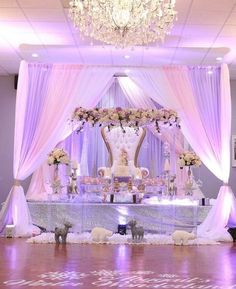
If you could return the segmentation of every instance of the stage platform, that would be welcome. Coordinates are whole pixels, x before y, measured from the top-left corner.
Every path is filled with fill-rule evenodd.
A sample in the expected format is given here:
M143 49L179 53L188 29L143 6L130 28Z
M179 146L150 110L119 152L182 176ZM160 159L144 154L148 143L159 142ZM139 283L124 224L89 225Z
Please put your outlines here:
M78 203L46 202L28 202L29 207L33 223L47 229L47 231L54 231L55 226L61 226L66 220L73 224L71 231L79 233L92 230L95 227L103 227L116 233L118 224L125 224L134 217L137 220L138 224L143 226L145 230L155 233L171 234L174 230L182 230L191 231L206 218L211 206L185 205L166 205L154 204L156 205L144 204L92 203Z

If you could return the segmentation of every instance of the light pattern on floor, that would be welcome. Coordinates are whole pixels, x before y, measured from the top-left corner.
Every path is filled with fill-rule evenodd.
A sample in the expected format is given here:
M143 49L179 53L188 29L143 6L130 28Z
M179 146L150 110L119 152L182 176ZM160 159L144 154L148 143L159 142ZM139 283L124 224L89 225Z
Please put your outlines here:
M14 288L14 286L21 287L42 287L46 288L51 287L57 288L66 286L82 288L167 288L172 289L176 288L185 289L231 289L236 288L236 284L230 284L216 285L213 280L200 278L196 276L186 277L174 274L157 274L152 271L130 271L126 272L117 270L113 271L109 270L102 270L98 271L91 271L86 273L77 271L69 271L61 272L57 271L53 272L47 272L39 275L33 280L27 280L23 279L19 280L6 280L1 284ZM86 282L87 286L84 287Z

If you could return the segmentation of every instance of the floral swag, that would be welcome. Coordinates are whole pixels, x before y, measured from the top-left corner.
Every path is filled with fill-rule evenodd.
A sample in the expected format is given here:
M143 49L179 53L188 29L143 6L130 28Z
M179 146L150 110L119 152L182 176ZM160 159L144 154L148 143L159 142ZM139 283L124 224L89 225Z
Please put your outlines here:
M97 124L100 126L108 126L109 131L113 126L120 126L125 134L125 126L133 127L137 133L139 128L145 125L154 124L157 132L160 132L160 127L170 127L174 125L179 126L179 119L176 112L172 110L162 109L136 109L130 108L126 109L120 108L103 108L87 109L80 107L76 108L72 116L72 120L79 123L78 133L82 130L86 122L87 123L92 126L95 126Z

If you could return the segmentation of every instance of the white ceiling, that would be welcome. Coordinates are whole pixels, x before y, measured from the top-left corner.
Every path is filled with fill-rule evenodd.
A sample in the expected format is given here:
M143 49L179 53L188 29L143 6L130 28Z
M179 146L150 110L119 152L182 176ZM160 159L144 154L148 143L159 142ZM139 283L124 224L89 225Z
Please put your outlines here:
M72 62L85 64L128 65L143 66L169 64L212 65L217 63L216 57L223 57L223 61L229 64L231 78L236 79L236 0L176 0L176 9L178 13L178 18L170 35L166 37L165 42L148 48L138 47L133 50L129 49L119 49L109 46L104 47L97 42L91 47L89 39L82 39L78 31L74 29L72 24L68 18L68 0L0 0L0 75L17 74L21 60L49 62ZM36 53L40 56L34 59L31 53ZM129 55L128 59L123 57Z

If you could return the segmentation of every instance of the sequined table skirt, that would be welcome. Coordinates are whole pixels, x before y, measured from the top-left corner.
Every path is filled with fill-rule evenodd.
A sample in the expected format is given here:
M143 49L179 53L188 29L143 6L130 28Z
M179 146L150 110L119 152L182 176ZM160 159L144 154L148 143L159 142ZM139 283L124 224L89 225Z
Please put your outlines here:
M136 219L138 224L144 227L146 232L149 231L154 233L169 234L176 230L182 230L191 231L195 229L197 225L201 223L206 217L211 207L209 206L199 206L195 205L191 206L171 205L159 205L137 204L131 204L85 203L72 203L50 202L30 202L28 203L32 219L34 224L38 225L44 228L48 231L54 231L55 226L62 226L65 221L70 221L73 225L72 232L83 232L92 230L95 227L103 227L116 233L118 224L125 224L134 217Z

